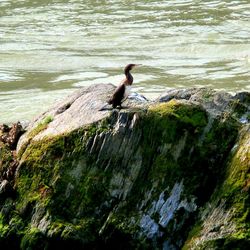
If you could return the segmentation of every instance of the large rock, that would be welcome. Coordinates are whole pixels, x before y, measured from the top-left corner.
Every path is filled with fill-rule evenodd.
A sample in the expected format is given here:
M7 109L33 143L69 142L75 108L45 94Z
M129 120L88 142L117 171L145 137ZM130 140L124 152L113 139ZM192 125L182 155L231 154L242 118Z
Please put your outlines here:
M146 102L143 98L129 99L125 105L128 109L99 111L114 89L113 85L96 85L78 91L40 116L30 124L28 130L22 137L18 145L18 155L20 163L16 172L15 183L16 197L3 197L0 220L0 238L1 246L25 249L105 249L203 249L247 249L249 245L249 158L249 103L250 97L249 93L242 93L235 96L226 93L205 89L173 90L165 92L155 103Z

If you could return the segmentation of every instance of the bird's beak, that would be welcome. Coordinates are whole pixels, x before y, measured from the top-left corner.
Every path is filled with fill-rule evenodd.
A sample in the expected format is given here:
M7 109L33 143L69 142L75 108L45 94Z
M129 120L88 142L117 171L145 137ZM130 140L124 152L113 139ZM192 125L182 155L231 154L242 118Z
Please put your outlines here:
M135 64L135 67L142 66L142 64Z

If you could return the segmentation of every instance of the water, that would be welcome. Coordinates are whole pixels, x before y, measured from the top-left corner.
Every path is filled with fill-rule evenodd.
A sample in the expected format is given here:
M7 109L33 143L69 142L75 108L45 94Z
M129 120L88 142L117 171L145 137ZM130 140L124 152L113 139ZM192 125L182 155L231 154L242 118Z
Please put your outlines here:
M29 120L39 113L45 110L56 100L62 98L80 87L98 83L110 83L118 84L122 78L123 67L128 63L140 63L144 65L133 71L135 82L133 89L149 98L156 96L166 88L180 87L207 86L218 89L224 89L231 92L244 91L250 91L250 0L201 1L177 0L167 1L139 0L128 0L124 1L106 0L85 1L79 0L22 0L17 1L7 0L0 0L0 123L21 120Z

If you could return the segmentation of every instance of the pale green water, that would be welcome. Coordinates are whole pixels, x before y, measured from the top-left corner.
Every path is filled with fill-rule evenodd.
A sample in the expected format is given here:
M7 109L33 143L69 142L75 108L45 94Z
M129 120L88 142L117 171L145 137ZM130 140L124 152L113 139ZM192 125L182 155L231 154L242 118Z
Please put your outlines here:
M115 1L51 0L0 0L0 123L21 120L28 120L48 107L57 99L62 98L79 87L97 83L110 83L118 84L122 78L122 69L128 63L140 63L144 66L134 71L134 90L150 98L157 95L165 88L203 86L208 86L218 89L225 89L232 92L243 90L250 91L250 0L220 1L194 1L182 0L160 1L145 0L135 1Z

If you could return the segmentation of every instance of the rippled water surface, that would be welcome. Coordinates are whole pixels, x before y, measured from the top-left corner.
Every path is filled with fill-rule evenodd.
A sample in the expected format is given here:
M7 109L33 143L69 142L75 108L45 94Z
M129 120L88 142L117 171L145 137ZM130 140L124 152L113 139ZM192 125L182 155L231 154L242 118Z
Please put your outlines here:
M133 90L151 98L157 95L166 88L181 87L208 86L218 89L225 89L232 92L243 90L250 91L250 0L201 1L175 0L170 1L134 0L121 1L109 0L90 1L74 0L21 0L17 1L7 0L0 0L0 123L21 120L28 120L38 113L49 107L54 101L67 95L77 88L96 83L110 83L118 84L122 78L123 68L127 63L140 63L144 66L133 70L135 83Z

